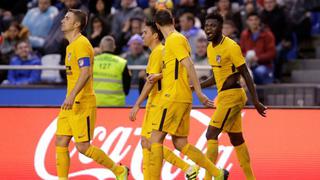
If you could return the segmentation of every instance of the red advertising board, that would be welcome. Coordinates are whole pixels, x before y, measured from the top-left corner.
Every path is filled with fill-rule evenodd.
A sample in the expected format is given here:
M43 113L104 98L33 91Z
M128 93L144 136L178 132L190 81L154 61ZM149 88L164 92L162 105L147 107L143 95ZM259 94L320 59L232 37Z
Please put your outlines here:
M251 155L252 165L257 179L320 179L320 140L320 110L284 109L276 109L268 110L267 118L262 118L252 109L246 109L242 111L244 133ZM1 139L0 158L0 179L56 179L54 135L56 128L56 119L59 109L55 108L0 108L1 126L0 135ZM140 126L144 110L139 111L137 122L128 121L128 116L130 109L120 108L98 109L98 115L96 127L92 143L106 152L115 161L127 165L131 169L130 179L143 179L141 168L142 156L139 135L141 130ZM89 179L114 179L112 173L76 151L73 142L69 149L71 158L70 179L80 180ZM206 148L206 141L205 137L206 127L214 110L210 109L194 109L191 113L191 125L189 141L205 152ZM230 169L230 179L245 179L237 160L234 150L229 141L227 135L223 133L220 137L219 156L217 166ZM162 172L162 179L166 180L175 179L180 180L184 179L184 174L178 169L165 162ZM168 147L173 148L169 136L166 141ZM203 169L199 176L201 180L205 173ZM186 160L191 163L187 158L181 155Z

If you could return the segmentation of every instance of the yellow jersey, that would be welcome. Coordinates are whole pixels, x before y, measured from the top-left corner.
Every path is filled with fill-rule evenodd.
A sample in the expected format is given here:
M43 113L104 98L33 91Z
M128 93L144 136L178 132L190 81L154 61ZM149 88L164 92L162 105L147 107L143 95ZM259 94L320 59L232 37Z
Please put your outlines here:
M240 47L236 42L229 38L225 36L224 35L220 43L214 47L212 46L212 42L210 42L207 48L207 51L208 61L212 68L217 88L219 93L224 83L229 76L233 74L238 72L236 68L244 64L245 60L242 54Z
M80 73L80 68L86 66L90 66L90 70L92 75L93 73L93 65L94 53L92 45L90 43L87 38L82 35L78 37L72 42L67 46L66 53L65 62L67 78L67 97L73 89L79 77ZM93 87L93 79L94 78L90 77L82 89L78 94L75 99L75 103L78 103L83 102L83 105L90 106L95 106L95 97Z
M149 60L146 69L146 71L148 75L152 74L156 74L161 73L162 67L162 54L164 47L161 43L155 47L152 51L149 57ZM161 80L159 80L153 87L149 94L147 104L158 103L156 102L160 95L161 89Z
M189 80L186 68L179 62L185 58L190 57L191 49L187 39L180 33L175 31L168 36L165 41L163 56L163 67L162 72L163 76L162 83L162 99L174 102L192 103L192 92L190 88Z

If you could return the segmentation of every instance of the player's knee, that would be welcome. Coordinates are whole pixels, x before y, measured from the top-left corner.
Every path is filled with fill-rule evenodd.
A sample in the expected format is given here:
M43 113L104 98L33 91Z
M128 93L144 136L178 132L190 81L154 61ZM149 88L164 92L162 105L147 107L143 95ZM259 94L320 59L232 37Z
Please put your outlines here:
M71 138L70 138L66 136L56 136L55 144L56 146L67 147L69 143Z
M209 126L207 130L206 135L207 140L213 139L211 140L217 140L219 135L221 131L221 130L212 126Z
M76 146L77 150L82 154L85 154L87 151L90 145L89 143L77 143Z
M244 139L242 133L228 133L230 138L230 141L233 146L238 146L244 143Z
M142 148L146 149L150 149L150 143L148 139L144 137L141 137L141 144Z
M183 147L187 145L188 142L186 138L183 139L179 138L172 137L173 144L175 148L176 149L180 151L182 151Z

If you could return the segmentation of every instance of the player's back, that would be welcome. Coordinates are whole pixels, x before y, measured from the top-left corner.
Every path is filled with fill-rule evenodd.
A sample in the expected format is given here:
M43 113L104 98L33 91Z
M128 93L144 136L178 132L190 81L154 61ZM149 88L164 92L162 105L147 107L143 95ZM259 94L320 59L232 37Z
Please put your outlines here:
M94 53L92 45L90 43L87 38L82 35L80 35L80 36L68 45L67 48L65 61L67 78L67 96L68 96L74 87L79 77L80 73L80 68L84 66L90 66L90 71L92 75L93 73L93 65ZM95 105L95 97L93 87L93 79L91 76L86 83L83 88L78 94L76 97L75 102L84 102L88 105L96 106Z
M208 45L207 50L208 61L212 68L214 75L218 91L219 93L228 77L238 72L236 68L245 63L244 57L242 55L241 50L239 46L236 42L229 38L225 36L223 36L223 38L220 43L214 47L213 47L211 41Z
M187 57L190 57L191 48L186 38L182 34L177 32L173 32L166 38L164 50L163 64L162 75L163 73L162 86L163 86L162 93L162 98L169 101L177 102L192 103L192 93L190 87L188 76L186 69L181 63L181 59L182 60Z
M162 63L163 53L162 55L164 47L160 42L152 51L149 57L149 58L146 70L147 75L161 73L162 67L163 61ZM148 99L147 106L151 105L152 104L157 104L159 99L161 95L162 84L161 82L162 80L160 79L153 87L149 94Z

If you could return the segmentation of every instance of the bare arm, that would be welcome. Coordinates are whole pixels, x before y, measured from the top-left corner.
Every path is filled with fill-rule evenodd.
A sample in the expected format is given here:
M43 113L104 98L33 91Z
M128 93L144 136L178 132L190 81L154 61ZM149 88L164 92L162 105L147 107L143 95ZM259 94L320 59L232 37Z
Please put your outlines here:
M186 57L180 61L182 65L186 68L188 75L193 85L193 87L198 97L203 104L209 107L213 107L213 102L210 100L208 98L205 94L202 93L200 84L196 74L196 72L191 60L190 57Z
M252 98L252 100L256 109L259 113L261 115L265 117L266 115L266 108L263 104L259 102L258 98L254 84L254 83L247 68L246 64L240 65L237 69L243 77L247 85L249 91Z
M129 113L129 118L131 121L135 121L136 119L136 115L140 107L140 106L144 100L145 100L152 89L154 85L155 84L153 84L148 81L145 82L147 83L145 83L141 93L132 109L131 110L130 115Z
M68 97L67 96L62 106L62 109L72 109L72 106L74 102L75 98L80 91L82 90L86 83L91 77L92 75L90 71L90 67L85 66L85 67L80 68L80 74L78 79L75 85L75 86L70 93Z

